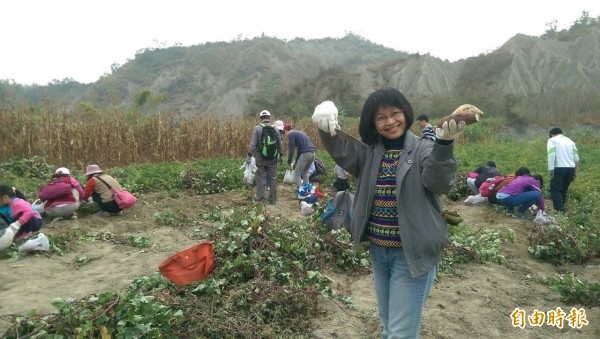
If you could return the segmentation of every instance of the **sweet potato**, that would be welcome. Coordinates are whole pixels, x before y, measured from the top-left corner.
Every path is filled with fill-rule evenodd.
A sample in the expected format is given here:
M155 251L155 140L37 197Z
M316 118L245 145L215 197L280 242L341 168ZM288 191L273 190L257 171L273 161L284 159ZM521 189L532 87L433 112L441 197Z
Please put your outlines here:
M478 122L480 118L480 115L484 114L480 109L473 105L465 104L460 106L451 114L442 118L437 121L437 127L441 128L444 122L449 121L452 119L458 123L461 121L463 121L468 125Z
M452 114L444 117L438 120L437 123L437 127L441 128L444 122L449 121L453 119L458 123L461 121L466 121L464 122L468 125L478 122L479 119L476 113L464 112L462 113Z

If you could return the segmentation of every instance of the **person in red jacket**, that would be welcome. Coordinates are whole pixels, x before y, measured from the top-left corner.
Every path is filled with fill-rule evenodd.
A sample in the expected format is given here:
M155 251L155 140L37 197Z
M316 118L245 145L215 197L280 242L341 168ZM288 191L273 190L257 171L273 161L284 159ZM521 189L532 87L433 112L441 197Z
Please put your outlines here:
M312 184L314 191L314 195L315 195L320 199L325 197L326 195L326 193L321 192L319 188L320 183L320 179L317 177L313 177L309 178L311 184Z
M62 167L57 169L52 177L52 181L61 182L71 185L71 192L67 195L45 201L44 208L45 213L54 218L53 222L64 218L77 219L77 215L76 211L80 208L80 199L82 199L84 194L81 186L76 179L71 176L68 168Z
M309 177L310 183L303 186L305 195L302 199L299 199L300 202L304 201L310 204L316 203L319 199L325 197L326 195L325 193L321 192L319 188L320 180L318 177Z
M82 200L87 200L91 197L93 201L97 203L101 210L95 214L98 216L103 216L107 213L122 215L122 210L118 205L114 199L111 191L107 185L104 182L108 183L113 188L120 191L122 188L115 178L107 174L103 173L102 169L97 165L94 164L87 166L85 176L86 174L87 181Z

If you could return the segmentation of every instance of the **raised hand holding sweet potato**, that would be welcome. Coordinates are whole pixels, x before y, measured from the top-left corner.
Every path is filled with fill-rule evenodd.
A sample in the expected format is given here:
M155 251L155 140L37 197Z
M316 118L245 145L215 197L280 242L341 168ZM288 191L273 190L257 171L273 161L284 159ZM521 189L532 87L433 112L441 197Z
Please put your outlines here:
M442 118L437 121L437 127L442 129L444 122L451 120L455 120L457 124L463 121L468 125L478 122L480 118L484 113L480 109L473 105L469 104L463 104L457 108L454 112L449 115Z
M455 119L450 119L444 122L441 128L436 128L436 139L447 140L452 140L456 139L459 135L463 133L466 127L465 121L461 121L457 123Z

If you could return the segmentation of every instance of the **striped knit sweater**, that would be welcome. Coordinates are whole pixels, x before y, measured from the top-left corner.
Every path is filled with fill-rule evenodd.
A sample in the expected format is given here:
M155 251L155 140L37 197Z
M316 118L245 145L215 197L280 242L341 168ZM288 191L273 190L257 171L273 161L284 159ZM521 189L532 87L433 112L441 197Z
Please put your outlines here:
M373 205L371 211L366 232L367 239L377 245L384 247L393 247L397 248L401 247L401 241L399 232L397 202L396 197L396 174L398 162L402 150L396 149L387 149L383 156L376 183Z

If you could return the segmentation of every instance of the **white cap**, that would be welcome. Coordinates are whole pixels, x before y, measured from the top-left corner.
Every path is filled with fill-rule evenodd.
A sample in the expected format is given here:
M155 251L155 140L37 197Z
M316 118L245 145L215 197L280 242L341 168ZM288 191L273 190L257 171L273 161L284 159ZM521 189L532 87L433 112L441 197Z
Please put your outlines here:
M65 174L70 175L70 170L65 167L60 167L62 168L58 168L55 172L55 174Z
M278 120L274 122L274 126L280 130L281 131L285 130L284 129L284 125L283 121L279 120Z
M260 118L269 117L271 116L271 113L269 111L265 110L264 110L260 112L259 116Z

